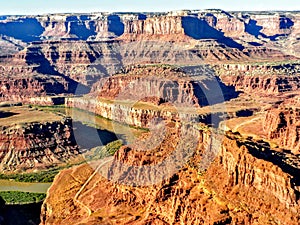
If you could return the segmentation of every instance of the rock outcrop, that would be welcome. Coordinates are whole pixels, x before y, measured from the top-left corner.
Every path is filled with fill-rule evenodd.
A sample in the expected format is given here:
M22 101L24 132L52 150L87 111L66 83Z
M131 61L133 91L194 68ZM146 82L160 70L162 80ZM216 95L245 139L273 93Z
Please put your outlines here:
M262 40L274 41L280 38L299 33L297 19L300 14L293 12L274 12L270 13L266 12L233 12L229 13L221 10L206 10L194 11L186 10L166 13L111 13L72 14L59 14L36 16L6 16L1 22L0 30L2 35L12 36L27 42L48 39L60 40L65 39L90 40L101 40L121 36L137 38L142 35L146 38L152 36L170 38L176 41L175 35L186 38L178 40L188 40L187 36L194 38L215 38L219 39L225 36L237 40L252 42L258 44L263 44ZM8 28L21 25L19 23L23 23L18 34L11 32ZM31 27L31 31L26 30L26 27ZM211 31L206 33L202 31ZM195 30L192 32L188 31Z
M98 13L81 15L77 14L60 14L37 16L5 16L0 22L0 34L8 49L0 55L0 72L3 76L14 74L27 74L30 78L31 74L49 75L64 87L55 87L56 92L52 90L45 91L46 95L57 94L80 94L89 92L92 85L104 77L110 76L126 66L137 63L159 63L189 65L230 63L243 61L270 61L270 57L274 60L296 60L295 34L298 32L297 13L228 13L221 10L193 11L184 11L165 13L123 13ZM290 43L292 49L290 52L278 39L283 39ZM298 82L292 78L280 78L279 82L291 82L284 79L292 79L292 83ZM265 24L265 18L272 18L272 25ZM256 86L265 85L260 80ZM10 32L16 28L18 28L18 32ZM38 91L36 96L43 95ZM225 70L232 71L232 67Z
M110 102L106 100L102 101L91 98L67 98L65 102L66 107L71 107L80 109L85 110L108 119L133 126L144 128L148 128L154 120L158 119L178 121L198 121L202 118L204 121L206 118L204 115L203 118L196 113L196 108L195 108L189 112L182 112L174 107L167 107L161 110L155 108L151 109L146 108L152 105L146 104L145 103L145 107L137 107L133 106L138 102L131 102L131 104L126 104Z
M170 103L176 107L186 107L201 106L209 104L209 102L219 98L230 98L230 95L234 95L234 90L224 85L214 76L213 71L203 66L196 67L174 67L166 65L158 66L146 66L141 65L139 66L132 66L124 69L123 73L117 74L106 79L102 79L92 87L92 92L99 97L114 100L124 100L139 101L149 97L155 97L160 98L162 102ZM220 86L219 92L215 89L215 96L207 96L215 86ZM221 90L221 85L224 89Z
M258 93L266 95L271 94L276 94L286 92L297 91L299 87L299 76L300 68L298 63L294 63L288 64L278 62L273 64L269 63L249 64L226 64L218 66L215 66L216 72L220 77L221 79L226 85L233 86L239 91L242 91L248 93L253 93L254 90L258 95Z
M0 77L0 100L3 101L17 101L15 102L21 101L25 103L31 103L30 98L33 97L50 95L54 95L63 93L67 93L70 85L66 80L61 77L57 76L50 76L32 75L30 76L4 76Z
M274 151L257 143L245 140L235 140L238 138L233 136L226 139L221 148L219 163L225 168L228 173L228 180L229 186L240 185L257 189L257 190L262 191L267 189L269 193L276 197L282 204L286 204L287 207L292 207L297 206L299 197L299 183L295 172L289 174L282 160L281 164L277 164L279 157ZM296 172L298 169L294 168ZM235 151L231 150L235 148Z
M199 169L199 159L205 160L205 150L210 142L210 132L200 130L198 146L194 153L190 155L189 162L171 176L163 181L149 186L139 186L137 182L134 186L124 186L123 182L135 180L139 178L145 179L152 174L147 172L147 176L142 176L143 170L135 171L135 167L141 166L150 167L158 163L170 154L164 147L168 137L153 149L142 152L131 147L124 147L115 154L114 159L108 160L63 171L56 178L44 203L41 216L42 224L89 223L99 223L114 224L118 223L137 224L157 223L168 224L237 224L241 223L256 224L266 224L279 223L298 224L299 220L297 216L299 193L294 185L289 174L270 161L265 161L257 157L247 142L237 141L228 136L223 139L220 152L211 159L212 164L208 167L206 172ZM175 127L172 132L171 139L175 146L178 145L178 138ZM118 162L136 166L122 171L118 166ZM182 149L182 153L188 153L188 149ZM98 173L93 173L93 168L97 168ZM118 181L113 179L114 175L118 176ZM111 180L104 179L107 175ZM156 157L159 153L161 158Z
M44 168L67 161L79 154L79 150L74 138L72 124L71 120L67 118L61 121L23 124L8 126L2 126L0 136L0 157L1 161L0 168L1 172L15 172L18 170L27 170L31 169Z
M34 104L53 105L56 101L70 107L79 108L120 123L148 129L152 132L143 134L137 142L129 146L122 146L113 156L62 171L56 178L43 205L41 218L42 224L256 224L299 224L299 212L300 182L298 178L299 170L299 122L300 110L298 96L300 77L299 54L300 14L296 12L227 12L220 10L185 10L165 13L116 13L58 14L35 16L2 16L0 22L1 47L0 66L0 100ZM69 119L59 121L20 123L16 125L3 125L0 129L0 171L10 172L43 168L65 162L89 147L76 145L74 134L76 130ZM88 146L95 147L92 139L100 137L97 129L96 136L90 135L88 128L79 132L77 139ZM233 130L242 130L240 125L245 125L241 134L220 130L224 118L241 117L232 123ZM249 137L246 131L261 122L265 132ZM227 114L220 104L224 103L230 108ZM8 117L9 123L15 118ZM257 111L267 109L267 113ZM253 122L254 126L245 126Z
M300 107L298 97L296 97L287 100L280 104L277 108L273 108L268 111L265 116L264 122L264 126L263 126L267 133L269 139L277 142L277 144L283 148L289 149L295 154L299 154L300 144L299 139L300 135L299 131L300 127L299 121L300 115Z
M0 36L0 51L1 49L0 55L2 56L11 55L16 53L20 51L26 47L27 45L27 44L19 40L17 40L11 37L5 36Z

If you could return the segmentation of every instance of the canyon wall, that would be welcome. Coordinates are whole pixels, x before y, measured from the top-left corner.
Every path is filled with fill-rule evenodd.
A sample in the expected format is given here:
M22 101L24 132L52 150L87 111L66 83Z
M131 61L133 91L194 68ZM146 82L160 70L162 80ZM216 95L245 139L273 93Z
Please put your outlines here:
M215 66L216 73L220 76L221 80L227 85L234 86L238 91L242 91L247 93L251 93L254 91L261 94L276 94L284 92L294 91L298 90L299 86L299 74L300 68L298 63L276 63L272 64L268 63L248 64L236 64L226 64Z
M287 100L282 103L275 108L268 110L265 116L264 121L263 127L267 133L269 139L276 141L278 145L284 148L291 150L295 154L299 154L300 144L299 139L300 135L299 130L300 132L300 126L299 121L300 115L299 100L297 96Z
M205 120L207 116L202 116L195 113L196 109L191 113L180 112L180 109L173 108L172 112L168 109L164 110L157 110L153 109L143 108L134 107L135 101L130 104L124 105L117 102L107 102L106 100L102 101L91 98L66 98L65 103L66 107L72 107L85 110L108 119L116 121L122 123L138 127L149 128L150 124L156 119L160 118L169 121L199 121L200 119Z
M123 73L118 74L105 79L102 79L93 86L92 90L97 96L114 100L123 100L142 101L146 98L153 97L160 99L161 103L168 102L168 103L178 107L194 107L209 104L204 91L209 92L211 88L209 84L214 82L212 71L209 71L205 74L201 74L201 68L195 73L193 70L197 69L197 67L192 68L191 71L187 72L183 69L169 66L133 66L129 68L125 68ZM221 90L216 94L215 98L221 97L223 93ZM218 83L217 78L214 83ZM205 90L200 89L205 86Z
M299 183L297 180L296 173L289 173L284 166L284 163L278 165L276 161L276 152L272 153L272 149L264 149L256 143L251 143L251 141L244 141L236 140L236 137L231 137L226 139L221 148L220 152L219 161L220 165L224 167L228 174L228 182L229 186L242 185L249 188L254 188L260 191L266 190L277 198L282 204L286 204L286 207L292 207L297 206L299 197L300 197L299 192L300 188Z
M27 83L38 82L37 86L43 86L47 82L48 88L31 87L33 93L38 93L34 96L15 88L14 92L32 97L55 94L81 94L88 93L94 84L104 77L107 77L119 72L122 68L132 64L148 64L161 63L183 65L218 64L226 62L225 74L229 75L232 71L240 70L228 64L240 61L266 61L296 60L295 53L286 52L287 48L283 48L279 39L285 38L286 42L294 43L293 38L298 31L297 13L256 13L245 12L241 13L225 12L221 10L189 11L189 10L165 13L123 13L59 14L36 16L4 16L0 22L0 34L3 40L13 45L16 50L12 52L9 46L7 53L1 53L0 62L0 72L3 77L20 74L27 75L24 82L15 77L16 83L22 82ZM288 77L272 78L269 85L269 80L264 78L242 78L238 76L234 78L225 78L226 82L241 89L243 85L250 91L269 86L270 92L281 92L281 90L293 90L297 87L298 77ZM263 66L248 70L249 74L254 74L253 70L278 74L275 67ZM47 75L46 80L34 79L30 81L32 74ZM293 74L293 68L283 67L281 75ZM7 98L12 94L4 90L1 94ZM26 85L3 84L12 87L17 85L19 89ZM266 24L266 18L271 18L271 24ZM242 69L246 73L239 73L240 76L248 73ZM11 99L18 98L14 94ZM19 32L10 32L17 29ZM278 83L279 88L275 87Z
M10 36L26 42L49 39L56 40L66 39L89 40L103 40L111 38L115 38L123 35L128 38L137 38L142 35L146 38L153 37L164 37L170 40L176 40L174 34L177 35L177 40L182 40L186 41L190 39L183 36L186 35L196 39L203 38L224 38L224 36L235 39L247 40L251 39L260 43L260 39L264 39L272 41L276 40L276 38L285 37L297 32L297 18L300 16L296 13L282 12L274 12L270 13L266 12L257 13L249 12L227 12L220 10L206 10L194 11L187 10L165 13L114 13L68 14L60 14L36 16L7 16L0 22L0 34ZM17 34L12 32L8 28L19 26L20 30Z
M35 76L27 77L0 77L0 97L1 101L14 101L18 102L19 101L29 103L31 97L51 95L64 93L68 92L68 88L70 84L60 77Z
M17 170L26 170L35 168L45 168L51 165L66 162L71 158L76 156L79 152L78 147L74 139L72 124L71 120L67 118L61 121L53 122L35 123L23 124L8 126L2 126L0 136L0 160L1 158L0 169L3 172L14 172Z
M300 218L297 218L299 193L297 188L293 183L293 177L272 162L260 159L251 149L247 142L239 141L228 136L223 137L218 155L211 158L210 165L206 171L199 171L199 160L205 160L205 150L211 141L209 131L198 131L199 138L197 150L191 155L187 164L182 164L182 168L165 180L154 185L146 186L128 186L121 183L134 179L146 179L154 175L149 172L146 176L142 176L143 170L135 171L135 167L143 165L150 167L169 156L169 148L164 145L170 138L175 147L179 144L175 126L168 137L154 149L150 149L142 152L132 147L123 146L115 155L113 161L107 161L99 162L94 165L84 165L63 171L56 177L44 203L41 216L42 224L75 223L85 222L114 224L126 221L127 224L145 224L149 223L176 224L239 224L243 223L250 224L266 224L279 223L298 224ZM118 161L134 167L123 171L119 166ZM102 165L99 173L93 173L93 168ZM115 174L119 178L119 184L113 178ZM181 149L183 154L188 153L188 149ZM99 174L101 174L110 177L109 181ZM155 175L159 177L162 170ZM68 190L72 185L72 192ZM158 153L162 158L157 158Z

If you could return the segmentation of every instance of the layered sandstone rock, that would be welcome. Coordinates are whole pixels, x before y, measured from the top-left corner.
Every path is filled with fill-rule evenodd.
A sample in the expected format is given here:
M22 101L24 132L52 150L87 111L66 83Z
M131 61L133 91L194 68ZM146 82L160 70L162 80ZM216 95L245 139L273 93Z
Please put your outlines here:
M35 76L30 76L24 77L16 76L10 77L4 76L0 77L0 97L1 101L13 101L30 102L31 97L51 95L56 94L67 93L70 85L66 80L58 76L45 76L37 75Z
M120 36L124 40L158 39L173 41L183 41L188 42L192 39L216 39L220 41L225 41L229 46L236 41L243 43L247 43L253 46L262 45L266 42L274 42L281 38L285 39L290 36L295 36L298 32L297 18L300 14L293 12L259 12L255 13L251 12L233 12L229 13L221 10L206 10L194 11L187 10L167 13L148 13L144 14L138 13L112 13L70 14L62 14L44 15L35 17L31 16L8 16L3 19L0 24L0 30L2 35L10 36L26 42L49 39L56 40L68 39L85 40L102 40L113 39ZM12 33L9 28L21 25L18 34ZM32 27L31 31L27 31L26 27ZM232 38L229 42L226 37Z
M300 77L298 76L269 76L265 75L261 76L258 75L254 76L240 75L236 75L238 76L222 76L222 81L228 85L231 85L236 87L236 89L247 93L253 93L253 91L257 91L257 93L268 94L277 94L283 92L291 91L295 91L298 90Z
M190 107L211 105L222 102L237 95L233 88L225 85L214 75L214 71L208 66L203 65L199 66L192 66L178 67L166 65L141 65L137 66L129 66L123 70L123 72L110 77L106 79L102 79L92 87L92 91L93 95L97 95L98 97L113 100L123 100L140 101L148 97L157 97L163 102L171 104L175 107Z
M122 123L127 124L138 127L148 128L154 120L159 119L178 121L193 121L206 120L206 116L202 117L196 113L197 108L192 109L189 113L172 106L165 109L160 110L155 108L153 109L148 109L149 104L145 104L145 107L134 107L139 102L127 102L127 104L123 104L122 102L109 102L106 100L97 100L90 98L67 98L64 104L68 107L72 107L88 111L97 115Z
M268 139L287 150L272 150L269 145L231 134L220 138L218 146L211 143L212 135L206 125L211 125L214 116L210 109L199 115L198 106L213 105L238 96L238 91L265 96L277 96L275 100L267 100L272 103L296 92L299 87L299 63L294 55L298 56L299 13L280 12L232 12L228 13L221 10L185 11L165 13L126 13L60 14L37 16L4 16L0 22L0 33L7 47L1 55L0 100L11 100L49 105L54 104L50 94L86 94L92 87L92 92L88 97L66 99L66 106L80 108L122 123L155 130L152 135L145 135L141 141L143 145L123 146L110 161L93 162L90 166L85 165L61 172L49 192L43 207L42 224L68 224L72 223L109 224L125 223L131 224L299 224L299 182L297 176L299 172L299 123L299 110L296 102L269 110L265 117L264 126ZM73 143L71 125L67 120L2 127L1 170L13 170L49 166L53 163L59 163L77 154L78 147ZM197 65L205 63L214 64L213 68L157 66L126 66L136 64L154 64ZM175 162L169 167L154 171L147 169L154 165L162 165L171 155ZM234 108L226 117L242 115L246 124L246 117L253 113L240 113ZM138 185L152 182L151 176L167 178L153 185ZM160 118L168 127L164 130L156 130ZM177 168L171 176L163 176L164 172ZM99 176L94 170L107 172L102 175L111 181ZM252 106L257 110L267 105L261 104ZM220 115L216 115L216 124L218 128ZM201 131L195 131L195 127L201 127ZM17 26L18 32L12 32ZM188 155L188 161L182 161ZM207 123L202 126L199 121ZM135 168L145 166L142 170Z
M243 186L254 188L260 191L267 189L269 193L275 196L282 204L286 204L287 207L292 207L297 206L299 197L299 188L297 178L295 173L289 174L284 166L284 163L277 165L276 159L277 161L276 153L269 149L258 144L245 141L236 140L236 137L231 137L226 140L221 148L220 155L220 164L228 171L228 181L231 186L238 185L245 185ZM235 151L230 150L235 148Z
M281 147L286 148L290 150L295 154L299 154L300 145L299 140L299 123L300 113L299 102L298 97L294 97L294 98L287 100L280 105L276 108L271 108L266 114L264 122L264 128L266 131L269 139L276 141Z
M199 102L199 98L205 98L206 95L200 96L200 93L196 93L196 83L193 83L192 78L182 70L166 66L158 67L153 66L145 67L141 66L141 67L133 68L126 70L125 68L125 73L113 76L106 79L100 80L99 84L95 85L92 91L97 91L99 97L101 97L118 100L124 100L129 99L138 101L148 97L154 96L160 98L164 102L169 102L172 104L179 104L189 106L205 104Z
M0 155L1 161L0 168L1 172L14 172L17 170L26 170L35 168L42 168L67 161L78 154L78 147L73 136L73 131L71 119L65 119L65 120L54 122L33 123L8 126L1 126L0 143L1 143L0 150Z
M261 35L266 35L267 37L274 38L282 36L286 36L290 34L293 28L294 23L295 19L290 15L286 15L283 13L270 13L272 14L265 13L267 14L257 15L249 15L250 19L249 24L250 22L253 27L251 28L254 28L254 24L261 33Z
M213 63L238 61L269 60L271 55L273 60L297 59L287 55L296 53L288 52L283 53L279 43L273 44L250 44L254 41L259 41L250 22L254 14L247 14L228 13L218 10L209 10L207 11L188 11L155 14L107 14L103 13L87 15L66 14L40 16L36 18L29 16L15 17L17 16L7 17L1 21L0 31L8 41L20 45L17 49L24 49L15 55L5 54L0 58L1 64L0 73L20 74L30 74L34 72L45 74L57 75L66 78L73 90L68 92L82 92L80 88L75 87L77 82L85 85L86 92L96 82L101 78L114 74L123 67L133 63L152 63L189 64ZM20 31L16 34L7 31L7 28L20 26ZM289 18L289 14L275 22L278 26ZM31 43L28 47L24 45L16 39ZM296 32L297 28L296 21L294 25L289 28ZM28 26L33 28L29 30L24 28ZM283 31L278 31L279 37ZM291 16L290 20L295 20Z
M237 94L234 89L223 84L218 78L214 76L213 71L206 66L174 67L166 65L140 65L138 66L129 66L121 73L101 80L94 85L91 94L82 98L67 98L65 103L67 107L73 107L85 110L109 119L134 126L148 128L155 119L161 119L169 121L199 121L213 125L217 127L224 111L217 111L212 114L209 110L202 114L198 113L198 109L203 106L210 106L215 104L222 103L226 100L237 97Z
M11 37L6 36L4 35L5 36L0 36L0 55L3 56L14 54L18 52L26 47L26 43L23 42L15 39Z
M214 67L219 75L221 79L225 84L234 86L238 90L248 93L254 92L263 94L276 94L284 92L294 91L298 90L299 86L299 74L300 68L298 63L284 64L276 63L272 64L268 63L260 63L256 64L226 64Z
M224 138L218 155L213 163L208 167L205 176L197 174L197 170L202 154L202 160L207 159L205 151L210 142L210 132L204 131L198 133L199 142L194 153L190 155L189 164L182 164L183 167L170 177L161 182L146 186L139 184L152 176L159 177L163 171L150 170L146 177L142 175L148 167L152 167L170 156L165 145L170 137L176 149L178 145L178 133L173 129L171 136L163 140L153 150L139 151L137 147L124 147L117 152L113 159L105 160L89 165L85 165L61 172L49 190L47 198L44 203L41 218L42 224L89 223L95 224L99 223L114 224L118 223L137 224L157 223L168 224L235 224L239 223L260 224L284 223L293 224L298 224L299 220L297 216L299 194L289 174L269 160L269 162L260 159L246 142L233 140L230 136ZM125 182L138 181L134 186L127 186ZM189 149L181 148L182 154ZM97 172L93 174L93 168L97 168ZM143 167L135 172L137 166ZM124 165L130 166L124 170ZM103 178L108 176L110 180ZM72 185L72 191L68 190Z

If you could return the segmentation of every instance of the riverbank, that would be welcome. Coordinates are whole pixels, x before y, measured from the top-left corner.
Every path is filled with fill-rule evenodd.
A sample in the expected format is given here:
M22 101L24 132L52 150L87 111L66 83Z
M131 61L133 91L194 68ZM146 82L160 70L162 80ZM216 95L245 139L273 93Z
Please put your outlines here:
M0 191L0 198L2 198L5 202L6 205L26 205L28 204L41 202L45 199L46 195L45 193L35 193L31 192L13 191Z
M34 193L46 193L48 188L51 186L51 182L47 183L29 182L16 182L18 181L0 179L0 192L7 191L16 191Z

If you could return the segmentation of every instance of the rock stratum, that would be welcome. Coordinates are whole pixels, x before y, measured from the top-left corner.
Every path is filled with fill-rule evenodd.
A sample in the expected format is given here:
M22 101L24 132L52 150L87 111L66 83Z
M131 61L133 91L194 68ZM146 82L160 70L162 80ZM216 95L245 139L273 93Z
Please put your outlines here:
M115 13L59 14L32 16L2 16L0 22L0 101L7 106L20 102L24 104L47 105L65 104L66 108L77 108L119 123L144 129L144 133L134 142L122 146L114 155L61 171L56 177L43 204L41 215L41 224L254 224L299 224L300 169L299 148L299 112L300 50L299 46L300 12L228 12L217 10L189 10L161 13ZM54 119L43 114L46 119L41 121L29 120L31 111L21 118L18 112L0 108L0 172L18 173L18 171L45 168L68 161L84 150L73 138L77 128L68 120ZM93 137L87 131L80 141L94 148Z
M1 80L5 81L7 75L20 74L33 80L22 81L22 89L29 89L37 96L53 94L77 94L88 93L91 89L93 84L101 78L108 76L131 64L138 63L152 63L185 64L185 65L206 63L215 64L229 62L260 62L269 61L270 56L275 61L296 60L298 55L297 38L299 31L298 12L261 12L257 13L249 12L227 12L220 10L192 11L183 11L164 13L111 13L75 14L59 14L35 16L3 16L0 21L0 34L3 42L0 60ZM39 86L45 86L45 83L50 84L55 88L48 87L42 88L28 86L27 83L35 82ZM10 95L4 87L0 95ZM23 98L30 97L27 93L21 93ZM20 78L16 76L16 81Z
M1 157L0 170L3 173L16 173L19 171L28 171L36 169L43 169L67 162L79 155L79 148L74 138L72 119L68 118L64 118L53 115L48 115L43 112L28 111L26 108L17 108L9 111L5 110L0 112L1 119L0 150L0 159ZM32 118L26 121L27 116Z
M161 158L168 157L170 147L167 142L171 140L175 145L179 142L176 128L170 128L171 139L166 138L161 144L154 149L148 149L146 155L132 147L122 147L111 161L94 162L95 165L85 165L61 172L48 192L48 196L44 203L42 211L42 224L62 224L73 223L78 224L82 223L91 224L147 224L151 223L160 224L273 224L277 223L298 224L298 213L299 208L298 201L299 196L298 187L294 185L297 174L292 179L281 167L272 163L272 157L265 161L255 154L260 154L268 158L266 153L254 150L255 144L245 140L236 140L233 134L229 134L223 139L221 149L216 159L203 174L198 172L195 167L199 168L199 159L205 150L210 140L210 133L205 131L198 131L199 144L193 158L175 174L162 182L147 186L127 186L125 181L131 181L133 176L143 180L164 173L154 169L148 171L147 176L138 175L145 172L131 167L125 169L120 162L131 165L145 165L151 167L151 163L157 163ZM96 173L92 168L102 166L102 172ZM63 195L72 187L67 195ZM110 180L105 179L108 175ZM179 158L183 156L175 155Z

